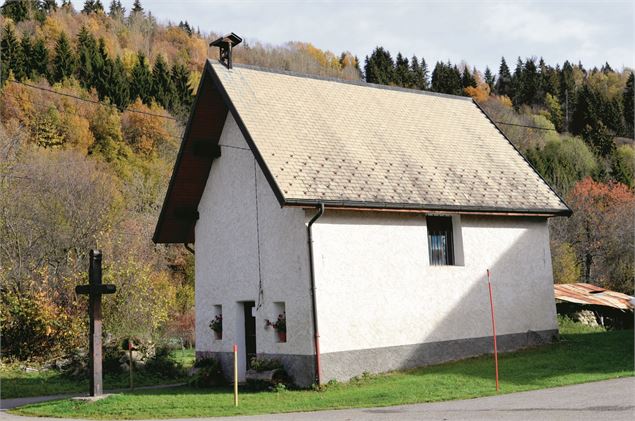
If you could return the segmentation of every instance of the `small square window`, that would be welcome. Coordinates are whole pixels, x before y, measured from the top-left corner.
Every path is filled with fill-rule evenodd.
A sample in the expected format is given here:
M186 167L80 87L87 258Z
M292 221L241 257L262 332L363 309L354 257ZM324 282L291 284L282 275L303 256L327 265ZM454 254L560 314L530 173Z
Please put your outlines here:
M453 233L452 222L452 217L431 216L427 216L428 245L430 265L454 265Z

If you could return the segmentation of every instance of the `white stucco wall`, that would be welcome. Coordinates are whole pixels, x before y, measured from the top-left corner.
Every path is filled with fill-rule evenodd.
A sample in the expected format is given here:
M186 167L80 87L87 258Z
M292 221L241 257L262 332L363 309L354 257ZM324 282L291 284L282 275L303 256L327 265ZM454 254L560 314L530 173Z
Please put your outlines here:
M424 215L328 211L314 226L318 315L321 338L320 346L322 353L384 347L467 338L491 336L490 306L485 269L491 268L498 334L557 329L547 222L545 218L455 216L455 243L462 246L463 266L429 266L426 221ZM459 239L456 224L459 220L461 226Z
M221 156L213 162L208 180L198 208L200 216L196 226L196 351L231 352L234 341L244 350L243 309L240 302L251 301L258 303L259 266L256 216L256 184L257 188L260 240L260 270L263 288L262 307L256 311L257 353L312 354L310 298L310 284L304 210L298 209L282 209L247 145L233 117L229 114L220 140ZM265 327L265 319L275 320L277 316L273 302L286 302L288 343L276 343L274 329ZM223 340L215 340L208 324L214 316L214 305L222 305L223 319ZM242 375L244 360L240 364Z
M498 329L500 335L557 329L547 223L545 218L453 216L456 266L430 266L428 259L426 219L424 215L336 211L329 210L313 227L320 344L322 354L490 336L491 330L489 299L485 271L491 268ZM199 207L200 216L196 227L196 349L202 352L231 352L234 343L244 350L243 309L241 302L259 300L259 270L263 285L262 307L256 311L257 353L308 356L313 354L311 301L306 224L315 211L292 208L281 208L232 116L228 115L220 141L222 154L213 164ZM265 319L276 320L275 302L285 302L287 317L288 343L278 343L273 328L265 328ZM216 340L208 325L215 314L217 305L221 305L224 321L223 340ZM239 363L241 380L245 364L244 357Z

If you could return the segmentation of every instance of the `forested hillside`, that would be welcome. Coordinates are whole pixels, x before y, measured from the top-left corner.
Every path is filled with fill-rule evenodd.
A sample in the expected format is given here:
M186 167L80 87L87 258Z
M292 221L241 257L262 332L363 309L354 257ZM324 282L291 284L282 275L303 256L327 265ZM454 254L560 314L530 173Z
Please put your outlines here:
M21 359L44 359L60 356L83 343L85 300L76 298L73 286L86 281L87 251L94 246L104 251L105 281L117 284L118 294L105 300L105 330L115 337L193 341L193 257L181 247L154 246L150 240L205 58L218 54L206 45L219 34L204 33L186 23L162 24L137 0L129 11L115 0L106 7L98 0L86 0L82 11L74 10L69 1L31 0L5 3L0 20L2 35L0 119L0 278L4 355ZM558 282L587 281L632 293L633 251L633 233L633 75L630 69L614 70L607 64L600 69L586 69L580 64L549 65L533 58L519 60L513 73L503 58L497 73L439 61L431 71L425 60L397 55L395 60L383 47L370 52L363 66L348 52L337 54L321 50L308 43L294 42L279 46L245 42L234 51L236 62L347 79L365 78L368 82L472 96L520 150L576 211L572 218L552 221L554 271Z

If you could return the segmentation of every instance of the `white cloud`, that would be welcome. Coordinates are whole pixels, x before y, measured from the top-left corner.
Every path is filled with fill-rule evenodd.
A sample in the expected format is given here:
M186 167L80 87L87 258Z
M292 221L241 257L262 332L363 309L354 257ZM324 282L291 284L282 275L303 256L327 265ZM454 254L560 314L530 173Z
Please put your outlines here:
M394 56L399 51L408 56L415 54L432 65L439 60L457 62L464 60L482 70L487 65L497 70L500 57L504 56L513 64L516 57L542 56L551 64L581 60L586 67L600 66L607 60L616 66L635 66L633 24L635 5L632 1L604 0L544 0L505 2L498 0L469 1L465 0L391 1L383 0L302 1L208 0L142 0L142 4L162 22L186 20L202 30L220 33L233 31L250 40L279 44L293 40L312 42L317 47L337 53L348 50L362 58L378 45L386 47ZM76 7L81 8L84 0L74 0ZM132 0L124 0L125 5L129 10Z
M564 16L564 13L557 13L558 9L550 8L539 8L528 3L519 3L511 4L489 4L483 26L485 30L495 36L532 43L553 44L562 42L588 44L602 31L602 27L593 22L592 14L585 20Z

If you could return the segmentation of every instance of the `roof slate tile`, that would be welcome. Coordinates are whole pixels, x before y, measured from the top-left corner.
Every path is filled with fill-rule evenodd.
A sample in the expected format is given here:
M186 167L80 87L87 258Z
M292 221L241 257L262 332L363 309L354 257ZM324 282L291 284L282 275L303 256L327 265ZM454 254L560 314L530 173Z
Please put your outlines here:
M255 145L287 201L296 202L321 200L341 202L380 203L384 206L405 205L418 208L451 206L516 211L520 210L565 212L569 209L505 138L474 102L467 98L423 93L419 91L385 88L363 84L306 77L236 65L231 70L218 63L211 62L213 70L222 84Z

